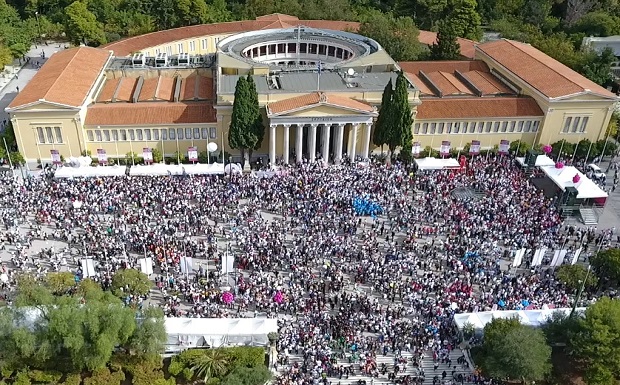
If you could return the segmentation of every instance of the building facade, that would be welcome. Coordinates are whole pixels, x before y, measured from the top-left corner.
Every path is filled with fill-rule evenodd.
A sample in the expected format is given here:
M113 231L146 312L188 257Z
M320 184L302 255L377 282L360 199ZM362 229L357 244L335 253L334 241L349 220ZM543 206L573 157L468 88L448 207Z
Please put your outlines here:
M384 86L401 71L406 75L414 122L412 129L414 140L422 147L440 148L442 141L450 140L452 148L462 148L476 139L483 149L497 146L501 140L552 143L562 139L575 143L586 138L592 141L602 139L618 97L526 44L505 40L479 44L463 39L459 40L463 60L446 62L395 62L377 42L354 33L359 25L351 22L299 20L294 17L276 14L261 17L256 20L186 27L129 38L101 48L79 47L55 53L8 107L20 150L29 163L50 162L52 150L68 158L88 151L94 156L103 149L109 158L123 158L129 152L141 154L143 148L157 148L167 156L187 152L188 147L197 147L201 153L211 141L235 156L238 152L228 148L227 136L231 118L236 83L240 76L251 76L256 84L266 132L261 148L253 153L272 161L295 162L320 158L334 161L345 157L368 156L375 148L371 141L373 125L379 110ZM421 31L421 42L432 43L436 35Z

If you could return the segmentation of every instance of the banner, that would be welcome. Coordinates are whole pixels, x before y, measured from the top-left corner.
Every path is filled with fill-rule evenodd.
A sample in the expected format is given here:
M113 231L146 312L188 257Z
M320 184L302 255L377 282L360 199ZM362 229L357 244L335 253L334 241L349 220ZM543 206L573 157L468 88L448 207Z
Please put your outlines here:
M105 150L106 149L97 149L97 153L98 161L100 165L106 165L108 162L107 154Z
M235 272L234 271L234 261L235 259L233 255L228 254L228 251L221 256L221 274L224 275Z
M94 263L93 259L88 258L86 259L82 259L81 261L82 275L84 278L93 277L97 276L97 272L95 269Z
M182 273L188 275L192 274L193 270L193 259L190 257L185 257L185 256L180 258L180 268Z
M61 158L58 150L50 150L52 162L53 164L58 165L62 164Z
M470 147L469 153L473 155L477 155L480 153L481 145L480 141L476 140L472 140Z
M571 265L573 265L577 262L580 255L582 251L582 248L578 248L574 253L571 263Z
M499 151L497 151L501 154L508 154L510 146L510 141L506 140L501 140L499 146Z
M449 155L451 146L449 145L451 144L450 141L442 141L440 149L440 155L443 156Z
M198 152L196 147L189 147L188 150L188 159L190 162L194 162L198 161Z
M151 258L142 258L140 259L139 260L140 268L141 272L147 275L152 275L153 273L153 262Z
M152 164L153 162L152 148L143 148L143 159L145 164Z
M419 157L421 150L421 146L420 142L414 142L412 148L412 155L415 157Z

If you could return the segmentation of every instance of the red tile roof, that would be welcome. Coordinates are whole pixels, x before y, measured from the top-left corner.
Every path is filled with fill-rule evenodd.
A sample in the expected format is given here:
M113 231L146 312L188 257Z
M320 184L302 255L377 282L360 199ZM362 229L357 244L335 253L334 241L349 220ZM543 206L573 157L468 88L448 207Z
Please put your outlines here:
M497 97L495 98L446 98L424 99L417 109L416 119L446 119L491 118L530 117L540 117L544 116L542 111L534 99L527 97Z
M253 20L197 25L155 32L128 38L111 43L102 47L114 51L116 56L128 56L133 53L152 47L176 41L218 34L231 34L264 29L289 28L299 25L320 29L327 29L345 31L357 31L361 24L356 22L325 20L300 20L294 16L279 14L272 14L259 17ZM465 57L474 58L474 42L467 39L459 38L458 41L461 48L461 54ZM422 44L431 45L437 40L437 33L428 31L420 31L419 40Z
M122 79L120 77L115 79L107 79L102 89L97 97L97 102L111 102L115 92L118 86Z
M422 71L426 73L437 72L448 72L452 73L456 71L467 72L476 70L478 71L489 72L489 69L485 62L478 60L461 60L457 61L424 61L402 62L398 62L399 67L405 72L417 74Z
M617 97L612 93L556 60L548 56L539 50L528 44L505 39L476 45L476 50L492 59L504 68L549 98L556 98L586 92L590 92L607 97Z
M136 126L156 124L185 124L212 123L216 122L216 112L211 103L201 102L178 103L170 102L142 102L140 103L118 103L96 104L88 107L85 121L85 125L90 126Z
M267 107L267 111L268 115L282 113L316 105L324 105L340 107L368 112L374 112L374 108L368 104L349 98L321 92L314 92L309 94L299 96L291 98L268 104Z
M41 100L73 107L80 107L85 101L95 83L111 56L110 52L106 50L88 47L78 47L61 51L53 54L31 80L9 105L9 109L31 104Z
M156 92L158 86L159 80L159 76L154 78L144 79L138 98L138 102L149 101L154 101Z

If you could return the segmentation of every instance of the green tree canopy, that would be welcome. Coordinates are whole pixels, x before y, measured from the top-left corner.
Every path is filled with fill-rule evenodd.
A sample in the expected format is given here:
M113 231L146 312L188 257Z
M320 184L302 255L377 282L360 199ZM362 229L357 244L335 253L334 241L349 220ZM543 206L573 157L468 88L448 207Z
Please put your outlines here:
M564 283L569 288L574 291L577 291L585 281L585 288L592 288L596 286L599 281L593 272L588 273L587 269L580 265L574 264L576 265L563 265L558 268L556 272L556 276L560 282ZM585 280L587 275L587 281Z
M392 14L384 14L379 11L372 11L365 15L359 30L360 34L375 40L387 51L394 60L399 61L410 61L417 60L422 52L422 46L418 40L419 31L412 19L408 17L396 17Z
M152 284L147 275L135 269L122 269L115 273L112 279L112 290L116 296L123 298L129 295L135 295L142 296L148 294L152 286Z
M456 60L461 58L460 50L460 46L457 39L457 34L452 24L446 20L439 23L439 28L437 36L437 40L434 44L430 46L430 56L432 60Z
M386 134L386 143L388 146L391 154L393 154L396 148L410 145L412 138L412 125L413 121L411 109L408 99L408 94L409 84L403 72L399 72L392 98L391 105L388 110L390 112L391 118L389 129Z
M615 248L600 251L595 255L590 258L590 262L594 270L599 278L605 281L606 284L616 286L620 281L620 249Z
M66 19L65 20L65 26L67 35L74 44L78 45L82 43L89 45L96 46L106 43L106 40L103 27L94 14L90 11L88 9L85 3L80 1L76 1L65 8Z
M393 117L390 111L390 107L392 106L393 86L392 80L390 79L384 89L382 96L382 101L377 119L374 125L373 137L372 140L375 145L380 146L387 144L387 133L390 129L392 118Z
M251 86L248 82L246 77L240 77L237 82L235 90L232 115L228 137L230 147L236 149L240 150L244 164L246 152L254 147L258 139L255 130L256 119Z
M265 128L263 122L256 85L252 76L248 74L246 79L248 88L249 102L248 104L251 109L251 130L256 141L254 144L249 147L249 151L260 149L265 133Z

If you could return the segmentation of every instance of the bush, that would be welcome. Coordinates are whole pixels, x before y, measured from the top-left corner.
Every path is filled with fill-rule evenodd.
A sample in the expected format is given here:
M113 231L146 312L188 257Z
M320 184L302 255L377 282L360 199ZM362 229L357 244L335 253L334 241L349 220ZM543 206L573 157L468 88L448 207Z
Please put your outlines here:
M81 376L80 374L69 374L67 376L62 384L65 385L80 385L82 381Z
M170 364L168 368L168 372L173 376L177 376L181 373L182 373L185 368L184 364L178 360L176 360L177 356L173 357Z
M261 347L232 347L223 349L224 351L230 358L231 363L230 368L231 371L237 368L243 367L248 368L254 368L263 366L265 359L265 350Z
M194 371L190 368L184 368L182 372L182 378L186 381L191 381L194 376Z
M161 357L157 356L132 356L127 358L127 362L124 368L133 376L132 383L134 385L152 385L161 381L166 381L162 370L163 364Z
M3 379L7 379L11 377L13 375L14 371L12 368L8 367L2 367L0 370L0 375L1 375Z
M125 380L125 376L124 372L120 371L116 372L112 372L107 368L101 368L93 371L92 376L84 380L84 385L117 385Z
M29 377L27 373L22 371L22 372L17 373L17 374L14 380L13 385L31 385L31 382Z
M199 349L188 349L173 357L172 362L176 361L180 363L185 367L191 366L194 361L198 358L204 355L205 350Z
M32 370L27 373L29 377L33 382L48 383L57 383L62 377L62 373L53 371L48 371Z

